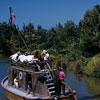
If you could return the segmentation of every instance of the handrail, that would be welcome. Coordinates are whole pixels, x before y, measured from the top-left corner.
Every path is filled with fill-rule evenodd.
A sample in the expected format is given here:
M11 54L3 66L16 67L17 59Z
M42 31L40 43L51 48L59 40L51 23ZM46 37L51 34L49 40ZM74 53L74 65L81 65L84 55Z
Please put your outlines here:
M52 66L52 70L50 65L47 61L47 63L49 70L50 71L51 71L52 76L51 74L52 79L54 79L54 71L53 73L54 70Z
M74 100L78 100L77 99L70 87L64 82L60 82L67 87L69 91L69 93L70 91L72 95L74 99Z

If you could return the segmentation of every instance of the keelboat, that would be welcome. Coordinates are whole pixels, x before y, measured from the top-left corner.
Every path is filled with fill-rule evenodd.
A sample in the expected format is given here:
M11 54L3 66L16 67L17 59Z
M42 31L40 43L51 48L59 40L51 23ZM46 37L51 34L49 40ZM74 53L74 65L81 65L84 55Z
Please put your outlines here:
M71 89L66 83L62 82L62 84L63 84L68 88L65 90L67 94L65 95L62 94L59 96L56 95L55 82L55 75L56 69L53 69L53 68L50 63L51 62L46 62L43 69L40 69L39 63L38 65L36 62L36 60L34 63L30 64L28 64L25 62L21 63L23 62L17 61L17 62L10 59L10 66L8 76L7 76L2 80L1 84L4 89L5 92L8 99L13 100L53 100L57 99L62 100L77 100L76 95L75 97L75 92L71 90ZM27 88L29 80L30 82L31 80L32 93L31 93L26 96L27 92ZM14 85L14 79L17 75L18 77L18 88L16 88L12 85Z

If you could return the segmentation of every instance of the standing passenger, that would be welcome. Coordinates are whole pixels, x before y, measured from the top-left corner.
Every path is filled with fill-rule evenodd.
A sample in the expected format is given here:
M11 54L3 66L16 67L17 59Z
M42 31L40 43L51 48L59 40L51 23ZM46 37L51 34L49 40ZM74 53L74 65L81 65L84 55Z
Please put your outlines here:
M49 59L49 55L46 50L43 50L41 53L41 60L43 61L44 60L48 60Z
M49 55L46 50L44 50L41 52L40 59L40 63L41 69L43 69L45 64L49 62Z
M66 78L64 71L63 73L61 66L58 70L58 72L56 72L57 84L58 82L57 86L58 86L57 94L60 95L61 93L61 86L62 88L64 96L65 94L65 87L62 83L61 85L62 80L64 83L65 76Z

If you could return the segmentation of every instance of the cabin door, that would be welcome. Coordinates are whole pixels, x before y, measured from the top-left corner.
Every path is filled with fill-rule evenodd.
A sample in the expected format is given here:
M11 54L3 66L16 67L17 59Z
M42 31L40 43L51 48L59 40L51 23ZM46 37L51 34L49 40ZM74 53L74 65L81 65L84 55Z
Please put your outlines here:
M31 80L31 86L32 88L32 78L31 74L27 73L26 76L26 88L27 90L28 82L30 82Z
M14 85L14 80L17 75L17 70L12 70L12 85Z

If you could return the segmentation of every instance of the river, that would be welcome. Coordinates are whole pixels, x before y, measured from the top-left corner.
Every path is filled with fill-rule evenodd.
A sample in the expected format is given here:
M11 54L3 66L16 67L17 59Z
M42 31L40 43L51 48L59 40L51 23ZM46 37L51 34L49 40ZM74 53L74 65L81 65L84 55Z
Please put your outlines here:
M76 95L78 99L79 100L100 100L100 79L96 78L87 77L83 75L76 75L72 72L68 72L70 73L66 73L66 78L65 80L68 85L74 90L76 90ZM9 63L7 58L0 58L0 83L1 81L8 73ZM0 84L0 100L7 100L6 96L5 95L4 91L1 86Z

